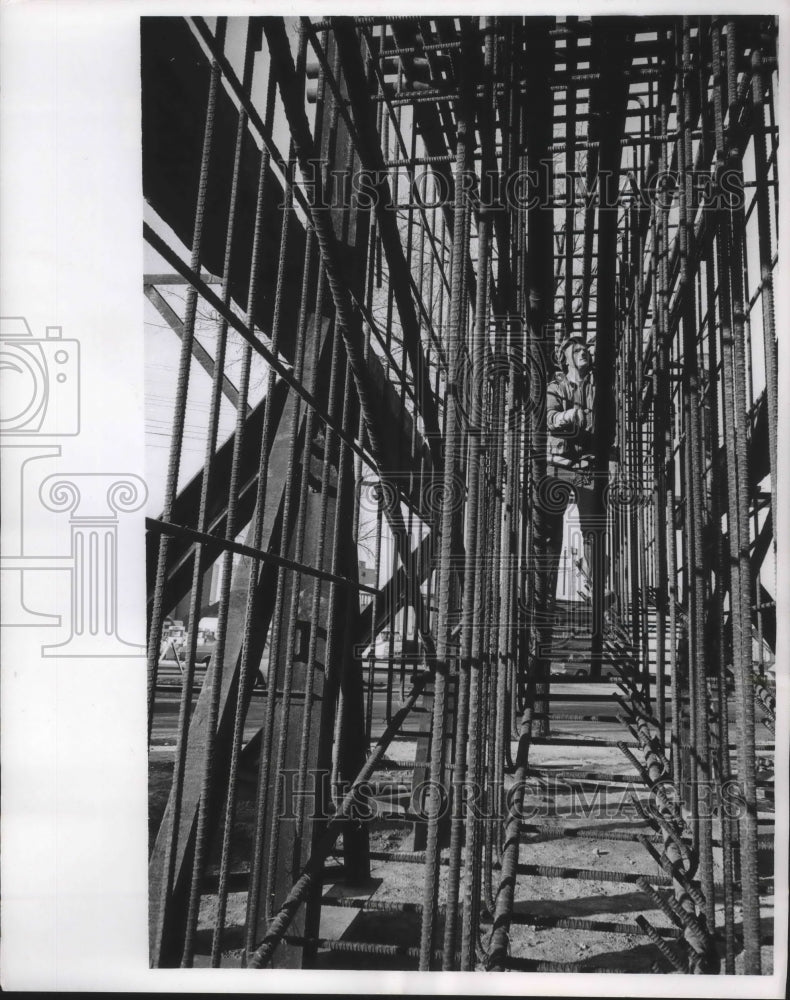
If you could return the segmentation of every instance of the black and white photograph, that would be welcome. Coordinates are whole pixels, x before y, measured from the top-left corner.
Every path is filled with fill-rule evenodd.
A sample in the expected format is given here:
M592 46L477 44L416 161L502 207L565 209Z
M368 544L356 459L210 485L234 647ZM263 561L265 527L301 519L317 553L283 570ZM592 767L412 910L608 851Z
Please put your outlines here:
M790 232L780 131L790 126L780 80L788 24L786 0L749 11L712 3L436 5L278 5L248 1L25 0L0 4L0 451L2 463L2 802L0 979L3 989L180 992L782 997L787 995L789 708L787 450L782 448L790 310L782 234Z
M776 18L769 16L447 16L143 18L141 36L148 480L150 955L151 966L756 975L773 969L777 347L773 295L777 234Z

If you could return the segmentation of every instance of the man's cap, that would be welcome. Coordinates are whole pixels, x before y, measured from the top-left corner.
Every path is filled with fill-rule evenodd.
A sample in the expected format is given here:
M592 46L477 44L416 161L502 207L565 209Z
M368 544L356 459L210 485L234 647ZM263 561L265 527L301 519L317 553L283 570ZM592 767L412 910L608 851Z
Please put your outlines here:
M588 346L585 338L580 334L570 334L561 340L558 350L563 353L571 343L577 343Z
M555 351L555 357L561 368L564 364L565 358L565 353L568 347L572 344L577 343L589 348L586 339L581 335L570 334L562 339Z

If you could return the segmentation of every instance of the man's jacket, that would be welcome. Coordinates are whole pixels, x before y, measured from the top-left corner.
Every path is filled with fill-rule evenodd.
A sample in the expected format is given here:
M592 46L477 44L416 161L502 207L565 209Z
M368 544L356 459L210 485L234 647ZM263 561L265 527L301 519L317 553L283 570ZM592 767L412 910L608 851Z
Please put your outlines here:
M583 459L592 462L594 455L593 437L594 433L594 417L593 410L595 389L592 371L578 384L572 383L564 373L558 372L547 388L548 461L565 466L573 466L581 463ZM570 409L573 405L583 409L583 421L580 427L565 428L557 426L557 420L560 414Z

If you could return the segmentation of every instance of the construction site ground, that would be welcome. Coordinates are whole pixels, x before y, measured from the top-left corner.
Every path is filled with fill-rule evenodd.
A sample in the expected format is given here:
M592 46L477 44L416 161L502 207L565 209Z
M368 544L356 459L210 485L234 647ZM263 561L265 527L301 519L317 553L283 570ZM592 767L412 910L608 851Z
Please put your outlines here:
M646 821L637 814L630 793L645 801L646 790L636 771L618 747L579 747L535 744L531 747L528 786L522 817L527 825L521 839L519 864L583 870L590 878L520 874L517 880L510 939L510 955L540 961L578 963L578 971L604 969L626 973L646 973L660 957L658 949L637 927L634 919L641 914L658 930L673 926L655 902L633 881L638 873L660 883L666 875L641 842L605 838L613 833L653 834ZM416 970L420 931L420 913L376 911L326 905L321 907L320 939L398 946L398 954L369 954L320 948L315 962L322 968ZM359 885L347 885L340 874L327 876L322 898L341 896L375 904L420 902L423 896L423 863L394 863L372 859L369 880ZM397 816L398 808L387 805L387 813L369 824L371 852L412 852L414 827ZM254 808L254 775L246 775L240 791L231 870L245 872L251 856ZM172 780L172 746L156 746L151 754L149 828L153 836L159 824ZM222 967L241 966L247 891L230 892L223 941ZM763 974L773 971L773 910L772 851L761 852L762 951ZM209 891L202 896L194 966L209 966L212 930L216 918L217 896ZM556 781L547 785L545 779L568 771L606 773L622 778L603 789L593 783ZM720 847L714 847L717 930L722 929L724 918ZM390 745L387 761L414 761L417 743L405 741ZM560 917L614 926L613 930L541 926ZM375 775L379 781L405 782L406 771L385 765ZM484 900L491 902L500 879L496 869L488 886L483 879ZM326 863L330 872L341 867L342 840ZM771 832L772 813L760 813L760 837ZM584 735L566 723L559 733L563 739ZM561 828L578 830L577 836L557 838L550 833ZM444 897L448 868L440 868L439 896ZM481 927L484 937L490 932L491 918L484 909ZM609 739L623 739L625 730L614 722ZM735 906L735 934L740 935L740 912ZM720 843L719 823L713 821L714 842ZM486 939L479 940L478 957L485 952ZM442 923L440 916L436 937L441 943ZM659 893L671 893L669 886L660 886ZM606 736L599 723L595 736ZM735 971L742 972L739 954ZM213 863L206 874L217 874ZM507 776L506 791L513 779Z

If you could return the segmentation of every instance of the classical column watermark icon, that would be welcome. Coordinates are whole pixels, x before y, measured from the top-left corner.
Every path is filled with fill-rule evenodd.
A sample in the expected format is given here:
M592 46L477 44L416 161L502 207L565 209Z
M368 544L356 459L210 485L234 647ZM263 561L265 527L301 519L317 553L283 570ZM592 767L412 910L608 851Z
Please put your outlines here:
M53 512L70 512L71 550L71 634L66 641L41 647L44 656L106 657L141 655L143 646L127 642L118 636L118 514L138 510L145 502L147 491L144 483L138 476L123 474L54 474L43 481L39 493L42 504Z
M144 652L144 645L127 642L118 635L119 515L142 508L148 491L138 476L122 473L59 472L48 475L42 465L62 457L61 439L80 434L80 346L78 340L63 338L61 327L47 327L45 338L35 338L24 317L0 317L0 377L2 384L0 411L0 444L3 473L3 546L0 561L2 592L0 623L3 627L60 627L62 616L50 613L57 591L58 572L68 570L70 583L70 634L64 641L41 645L44 656L104 657L137 656ZM59 553L58 528L42 531L35 518L44 512L69 513L70 543L68 555Z

